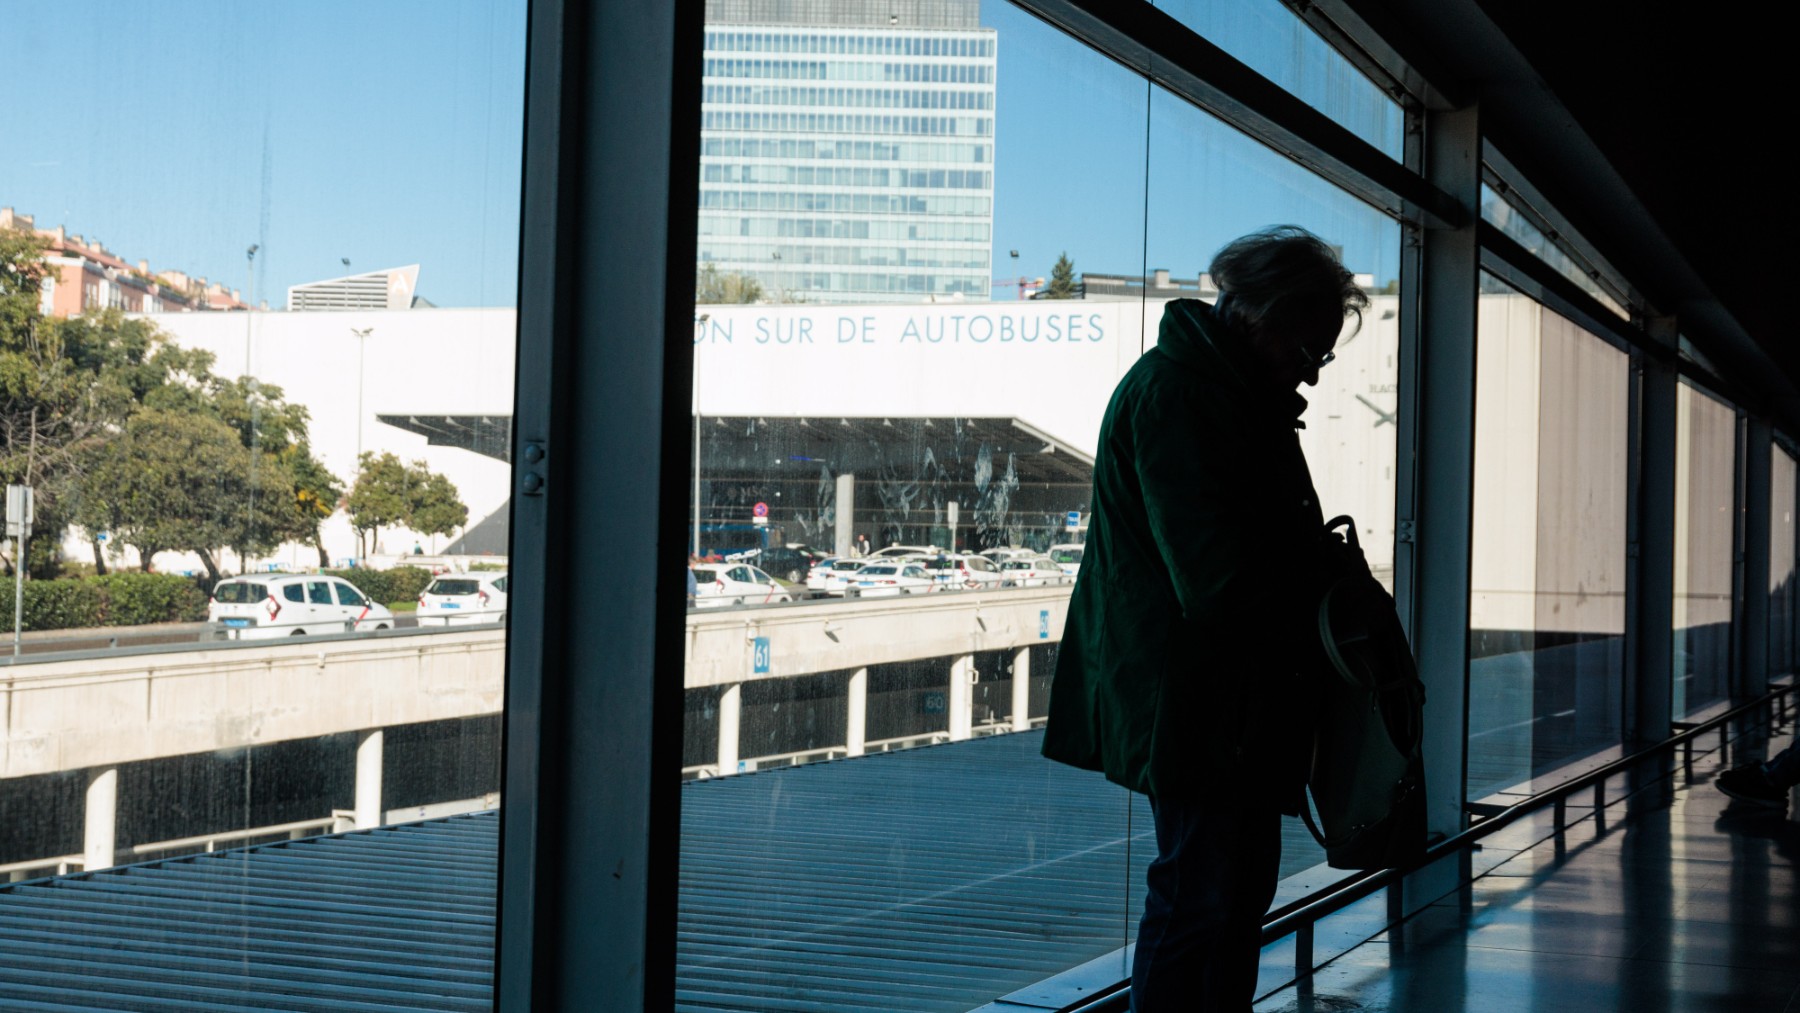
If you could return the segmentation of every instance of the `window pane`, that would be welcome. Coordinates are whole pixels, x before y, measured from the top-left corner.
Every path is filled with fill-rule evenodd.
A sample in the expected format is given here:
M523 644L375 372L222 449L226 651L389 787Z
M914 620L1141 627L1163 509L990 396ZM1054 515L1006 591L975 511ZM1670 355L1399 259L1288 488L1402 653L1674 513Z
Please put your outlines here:
M1579 287L1621 318L1628 318L1629 314L1625 307L1585 269L1545 235L1525 214L1484 183L1481 190L1481 213L1483 218Z
M64 954L70 972L45 976L43 952L0 966L0 1006L318 1008L416 1006L430 960L414 945L367 922L330 970L293 954L317 943L326 911L369 901L409 924L460 923L463 968L432 979L429 992L472 1007L487 1003L505 631L497 625L415 628L413 607L433 572L504 563L509 488L526 9L519 0L305 6L171 0L146 20L54 3L7 10L8 71L20 80L58 81L59 103L23 103L8 113L0 277L31 279L27 301L0 292L0 370L13 379L0 436L0 467L36 491L37 516L24 584L22 656L9 672L11 720L0 741L0 936L34 934L27 910L78 933L93 961ZM306 856L373 853L429 828L384 829L422 821L451 832L426 848L444 863L384 860L347 875ZM147 973L177 951L191 956L179 971Z
M972 552L1081 542L1098 422L1119 375L1141 352L1143 297L1079 300L1085 270L1142 279L1147 82L1007 4L833 5L834 16L802 24L807 4L709 4L700 192L692 520L702 592L688 616L678 1008L965 1011L1127 945L1136 926L1150 818L1140 796L1040 755L1049 690L1071 584L1060 572L1014 587ZM709 600L704 576L741 557L772 573L782 592ZM830 580L760 562L799 549L834 556L893 555ZM792 53L746 66L741 42L779 29ZM918 24L937 11L955 23Z
M1531 778L1619 741L1623 664L1628 378L1628 356L1554 313L1489 279L1492 290L1480 297L1478 332L1467 783L1469 798L1525 788Z
M1403 156L1404 112L1399 104L1326 42L1279 0L1155 0L1155 5L1237 59L1397 160Z
M1733 615L1732 591L1737 419L1733 409L1684 383L1678 389L1674 630L1673 715L1682 719L1724 699L1728 693Z
M1778 445L1772 448L1770 529L1769 670L1772 677L1777 677L1794 669L1795 599L1794 583L1796 556L1795 518L1797 469L1795 458Z

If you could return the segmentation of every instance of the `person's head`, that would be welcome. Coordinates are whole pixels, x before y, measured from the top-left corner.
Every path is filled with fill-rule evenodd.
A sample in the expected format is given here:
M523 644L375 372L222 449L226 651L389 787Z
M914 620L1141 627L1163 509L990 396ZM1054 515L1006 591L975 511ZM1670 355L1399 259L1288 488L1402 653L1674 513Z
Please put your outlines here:
M1215 308L1227 325L1247 338L1269 377L1285 389L1318 382L1318 369L1329 361L1346 317L1354 315L1359 329L1369 299L1338 259L1336 251L1317 236L1295 225L1274 226L1232 241L1216 254L1208 271L1220 293Z

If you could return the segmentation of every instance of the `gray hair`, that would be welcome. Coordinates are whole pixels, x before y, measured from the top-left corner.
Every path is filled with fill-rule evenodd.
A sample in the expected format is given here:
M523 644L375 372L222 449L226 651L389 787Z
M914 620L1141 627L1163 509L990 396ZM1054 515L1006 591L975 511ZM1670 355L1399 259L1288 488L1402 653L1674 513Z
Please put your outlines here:
M1208 271L1221 294L1216 307L1228 325L1252 337L1268 331L1317 322L1334 315L1339 320L1354 314L1360 330L1363 312L1370 300L1341 263L1337 250L1306 229L1292 225L1278 225L1233 240L1216 254Z

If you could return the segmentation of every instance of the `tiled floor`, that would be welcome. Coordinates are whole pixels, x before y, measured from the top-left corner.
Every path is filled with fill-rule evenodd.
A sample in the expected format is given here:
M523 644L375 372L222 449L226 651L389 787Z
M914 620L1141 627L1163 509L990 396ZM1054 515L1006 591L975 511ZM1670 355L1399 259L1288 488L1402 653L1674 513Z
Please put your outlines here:
M1725 763L1714 753L1695 757L1692 785L1677 766L1672 780L1653 781L1606 809L1604 829L1596 828L1589 807L1569 807L1572 824L1561 845L1545 838L1548 814L1519 822L1488 839L1475 868L1488 868L1464 897L1452 895L1393 930L1376 936L1319 969L1310 982L1283 987L1256 1003L1258 1013L1359 1010L1427 1013L1557 1011L1800 1013L1800 824L1793 805L1785 812L1733 803L1710 783ZM1265 984L1292 978L1277 952L1273 946L1265 959ZM1763 755L1763 742L1750 737L1734 745L1730 765ZM1777 750L1792 740L1791 728L1766 747ZM1321 940L1329 936L1330 920L1318 926Z

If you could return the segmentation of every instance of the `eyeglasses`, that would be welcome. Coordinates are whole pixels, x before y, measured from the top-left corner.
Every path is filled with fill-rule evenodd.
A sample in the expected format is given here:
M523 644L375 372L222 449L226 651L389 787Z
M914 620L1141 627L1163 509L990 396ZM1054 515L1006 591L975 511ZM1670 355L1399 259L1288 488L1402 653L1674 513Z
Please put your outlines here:
M1309 354L1304 347L1296 346L1297 353L1310 372L1320 370L1330 363L1335 360L1335 351L1329 351L1316 358Z

